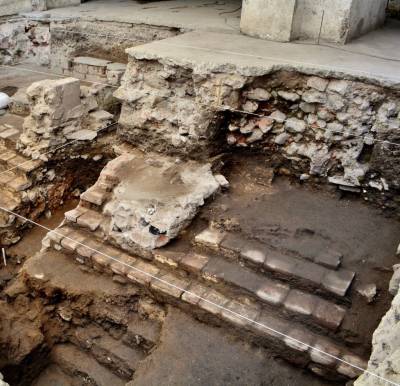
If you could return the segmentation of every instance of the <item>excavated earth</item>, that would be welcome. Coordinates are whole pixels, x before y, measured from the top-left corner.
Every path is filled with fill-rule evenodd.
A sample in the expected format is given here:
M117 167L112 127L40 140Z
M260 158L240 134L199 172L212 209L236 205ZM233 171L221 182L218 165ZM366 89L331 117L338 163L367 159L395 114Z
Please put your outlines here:
M310 385L345 384L345 381L329 382L288 364L265 349L245 342L233 329L206 324L163 302L157 302L118 275L110 276L90 269L55 251L40 255L41 241L47 232L35 226L28 231L20 242L7 249L8 265L1 270L0 369L10 385L126 385L132 386L145 385ZM342 267L356 271L356 278L342 304L352 304L341 328L340 339L361 355L369 356L371 335L390 305L391 298L387 291L392 266L396 261L395 253L400 226L398 222L385 216L381 211L365 204L351 194L339 194L334 190L303 185L284 176L285 169L273 169L265 157L238 153L226 162L222 170L231 185L205 205L190 227L168 247L169 251L185 252L191 249L190 239L208 224L218 229L268 245L280 251L298 256L321 250L339 251L343 255ZM54 228L62 221L64 212L76 207L77 201L72 200L41 222L45 227ZM371 303L356 290L368 284L376 284L377 294ZM323 294L328 301L330 296Z
M304 118L318 107L320 120L309 124L326 125L325 102L293 103L301 98L321 96L329 81L287 72L249 80L224 75L205 81L202 102L190 99L199 92L192 90L190 71L148 60L130 59L126 79L114 97L127 63L123 35L119 46L90 35L77 46L76 29L96 30L98 23L69 21L57 27L51 47L44 41L44 58L60 68L63 74L84 80L44 81L45 87L72 88L77 105L67 107L72 98L63 98L66 117L73 107L79 114L60 123L45 108L44 112L53 122L42 137L42 120L23 128L24 117L35 118L35 104L49 96L38 86L30 91L30 105L23 100L22 111L0 115L0 124L17 128L15 136L4 141L3 154L12 150L14 159L38 152L17 140L35 128L39 144L46 144L53 126L71 125L93 129L87 115L118 123L116 132L111 131L46 161L46 179L34 170L18 176L41 182L41 195L53 184L61 188L48 197L42 197L19 213L38 220L44 228L20 223L10 231L9 243L4 243L7 265L0 258L0 373L11 386L274 385L350 385L360 373L311 349L233 317L229 310L233 310L363 367L371 353L371 337L393 300L387 289L397 257L399 227L396 196L386 196L386 181L372 174L369 188L375 188L371 201L359 185L326 185L324 178L304 173L310 165L299 157L284 158L277 150L293 135L294 155L309 154L297 142L303 140ZM329 86L349 88L348 104L369 105L368 98L379 96L363 119L370 120L377 115L392 130L397 104L382 103L393 95L355 82L349 84L333 79ZM1 91L21 97L33 81L58 78L45 73L21 72L17 70L0 71ZM214 142L198 158L207 158L209 164L185 162L185 156L197 157L191 149L192 128L199 129L199 121L207 129L221 126L221 135L210 136ZM104 33L132 34L142 43L178 35L178 29L138 26L126 32L123 26L109 24ZM159 277L227 307L228 313L159 282ZM248 108L246 113L214 110L213 82L218 84L217 101ZM358 160L369 162L371 147L360 153L349 152L350 172L360 172ZM101 81L116 81L95 95L90 82L101 68ZM153 153L159 144L168 147L170 137L178 158ZM116 257L116 262L80 246L71 238ZM397 150L384 162L394 180ZM153 108L153 102L168 98L163 94L169 88L177 93L159 108ZM0 182L0 193L10 193L13 177ZM273 113L276 118L256 121L251 112ZM338 102L340 111L345 103L328 87L329 103ZM273 146L265 146L263 135L270 130L275 137ZM312 164L325 166L325 155L313 154ZM127 84L137 80L135 73L145 73L146 85ZM180 112L178 133L168 117ZM147 145L145 155L131 145ZM145 117L150 121L136 127L136 119ZM130 104L141 92L143 103ZM139 275L135 266L154 277ZM165 87L165 69L171 72ZM222 77L230 86L221 89ZM299 95L287 91L291 84ZM193 106L200 107L198 117ZM59 234L47 232L56 228Z

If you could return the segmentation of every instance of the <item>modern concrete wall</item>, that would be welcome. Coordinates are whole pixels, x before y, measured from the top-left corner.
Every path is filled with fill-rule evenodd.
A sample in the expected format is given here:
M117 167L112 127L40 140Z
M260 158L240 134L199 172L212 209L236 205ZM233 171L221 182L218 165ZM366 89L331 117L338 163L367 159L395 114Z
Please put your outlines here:
M353 0L350 12L349 27L348 35L346 40L348 41L380 27L384 23L386 15L386 7L389 1L385 0Z
M347 34L349 21L348 22L351 6L351 0L297 0L291 37L291 40L318 40L318 38L323 41L345 42Z
M296 0L243 0L241 22L240 27L242 32L251 36L255 36L269 40L283 41L283 42L291 40L291 35L293 19L296 4Z
M384 22L387 0L243 0L241 27L243 33L271 40L286 41L299 39L306 40L335 42L344 44L351 39L377 28Z

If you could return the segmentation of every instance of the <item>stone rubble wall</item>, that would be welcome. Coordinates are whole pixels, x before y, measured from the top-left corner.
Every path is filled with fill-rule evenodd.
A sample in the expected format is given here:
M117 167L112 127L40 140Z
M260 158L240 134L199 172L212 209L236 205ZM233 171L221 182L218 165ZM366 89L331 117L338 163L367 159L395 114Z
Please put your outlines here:
M74 65L74 58L79 57L95 57L100 59L104 59L110 62L123 63L127 63L127 56L125 49L156 40L160 40L177 35L180 31L173 28L147 25L112 22L102 22L100 31L98 21L92 21L70 20L65 20L51 22L51 66L52 70L69 75Z
M174 28L146 25L112 22L102 22L100 31L98 21L82 21L75 19L56 20L52 22L47 13L29 16L17 16L6 19L4 23L0 23L0 64L10 64L17 63L23 60L42 65L50 65L53 71L63 74L72 75L75 57L90 56L106 60L109 62L124 63L128 60L124 49L156 40L160 40L177 35L181 32ZM80 72L76 70L73 75L77 77ZM112 74L111 79L115 78L116 74ZM93 73L89 77L97 74Z
M400 385L400 324L399 320L400 310L400 291L394 298L390 309L382 319L380 324L373 334L372 343L372 352L367 369L371 372L379 376L389 380ZM388 383L369 374L364 374L355 382L355 386L386 386Z
M47 65L50 61L50 26L48 22L31 20L17 17L4 23L0 23L0 64L14 64L22 61L26 61L41 65Z
M328 181L345 189L379 196L384 205L391 206L394 202L382 197L393 198L400 187L400 180L396 171L399 160L396 146L374 140L397 142L400 125L400 94L383 88L355 81L315 77L282 71L271 75L256 77L225 73L196 73L191 69L150 60L137 60L132 58L129 63L120 88L113 94L123 102L120 118L120 135L126 140L143 148L187 156L195 158L225 147L232 150L245 148L261 150L270 155L279 155L289 162L295 175L302 179L317 178L321 181Z
M27 90L29 116L25 117L23 131L16 144L5 139L0 141L0 167L9 171L0 175L0 194L3 206L35 221L42 213L49 214L61 205L66 198L79 195L82 190L93 184L98 174L108 159L113 156L110 137L114 134L107 128L114 120L114 115L102 109L102 107L110 107L113 87L98 85L80 87L80 80L72 78L45 80L34 83ZM9 245L19 241L22 231L28 224L12 215L4 215L0 216L0 244Z

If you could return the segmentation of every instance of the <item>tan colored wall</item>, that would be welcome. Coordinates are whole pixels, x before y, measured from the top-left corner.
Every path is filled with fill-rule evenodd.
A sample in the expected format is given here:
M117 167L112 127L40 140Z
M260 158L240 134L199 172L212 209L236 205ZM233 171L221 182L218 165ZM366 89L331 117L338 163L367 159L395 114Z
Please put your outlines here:
M303 40L324 41L340 43L344 44L351 39L379 27L384 22L387 0L243 0L241 27L242 32L249 35L277 41Z

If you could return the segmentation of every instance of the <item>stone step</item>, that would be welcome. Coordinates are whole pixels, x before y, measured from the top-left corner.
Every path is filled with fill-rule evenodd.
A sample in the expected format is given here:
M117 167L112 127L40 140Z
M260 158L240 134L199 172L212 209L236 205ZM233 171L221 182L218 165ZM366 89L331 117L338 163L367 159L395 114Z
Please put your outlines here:
M301 260L296 258L279 252L253 241L243 240L238 238L234 235L225 233L211 228L207 228L196 235L194 239L194 244L207 248L231 259L235 259L258 272L267 272L280 279L294 282L302 288L308 289L311 288L330 293L340 298L345 296L355 276L355 272L344 269L333 270L312 262Z
M62 370L64 372L75 378L80 378L81 385L111 386L125 386L126 381L118 377L109 370L98 363L93 357L71 344L61 344L55 346L52 350L50 356L51 361L59 366Z
M93 206L94 208L101 207L106 201L110 194L108 190L105 188L103 188L97 183L91 187L81 194L80 198L82 202L82 206L83 205L89 208Z
M86 207L82 206L82 201L78 207L72 210L65 213L66 222L84 229L85 230L93 232L97 231L99 227L103 222L107 220L103 214L98 212L94 210L89 209Z
M0 186L4 189L8 190L11 192L21 192L31 187L32 183L27 177L23 175L18 175L14 170L8 171L0 172Z
M11 211L13 211L22 203L21 199L19 195L11 192L10 191L9 189L5 189L3 186L0 186L0 206Z
M337 374L350 378L357 376L358 372L349 367L337 362L335 359L322 355L317 351L270 330L241 318L228 311L236 312L258 322L263 323L282 333L287 334L305 343L328 351L360 366L365 366L365 361L357 355L351 352L343 345L321 334L311 331L300 323L293 319L288 320L260 304L249 299L238 296L229 296L222 292L219 286L209 280L208 285L195 279L181 276L171 269L160 268L155 262L145 262L140 258L133 257L104 244L98 247L98 242L63 226L57 231L77 241L73 241L61 236L50 233L44 242L47 247L50 240L55 249L66 249L77 261L104 273L121 275L145 291L150 291L157 300L170 303L184 308L197 315L203 315L207 320L214 319L219 323L224 322L228 323L241 333L246 334L256 335L256 342L275 349L281 356L304 367L308 367L319 374L323 373L327 376ZM114 258L114 260L77 243L81 242ZM222 309L206 301L214 302L228 309ZM201 299L184 291L190 291L202 297ZM177 287L172 287L157 279L170 283Z
M6 145L11 145L16 143L21 133L21 129L9 124L0 124L0 143Z
M45 369L33 383L32 386L76 386L80 379L76 379L67 374L62 371L60 367L54 364L51 364Z
M145 320L141 318L138 314L133 314L129 320L127 326L127 330L125 334L122 338L124 343L130 346L139 347L143 349L148 352L156 345L159 340L161 331L161 326L159 322L152 320Z
M28 174L39 168L43 163L42 161L38 160L32 160L28 158L22 156L15 150L8 146L0 146L0 171L3 170L13 169L11 170L23 175Z
M250 270L241 267L236 263L232 263L218 257L190 253L186 254L166 251L155 251L154 256L154 264L161 269L179 271L182 276L191 276L195 280L207 285L218 285L227 296L239 296L250 297L256 302L270 307L284 317L294 318L315 330L324 330L336 331L342 323L346 313L346 308L315 295L298 290L277 280L272 280ZM90 239L91 247L100 251L104 250L104 243L94 240L92 235L71 227L65 226L60 229L70 238L84 243ZM76 253L79 260L83 261L88 257L78 244L68 239L61 239L56 235L49 235L54 242L59 244L56 249L64 248L66 252ZM117 256L126 255L125 259L129 259L129 255L108 245L107 249L110 256Z
M185 254L181 253L154 251L155 260L165 266L173 266L179 268L189 274L193 274L196 279L215 284L226 287L230 290L224 292L232 296L236 295L251 296L254 301L263 303L278 311L284 317L290 317L309 325L328 330L335 331L339 328L346 314L346 308L316 295L299 290L289 284L276 280L270 279L222 258L203 254L191 253Z
M140 349L129 347L119 340L115 339L100 327L93 325L91 325L76 329L74 336L73 343L75 343L83 349L89 351L94 358L102 365L106 367L119 377L127 380L131 379L136 369L139 362L143 359L145 355Z

